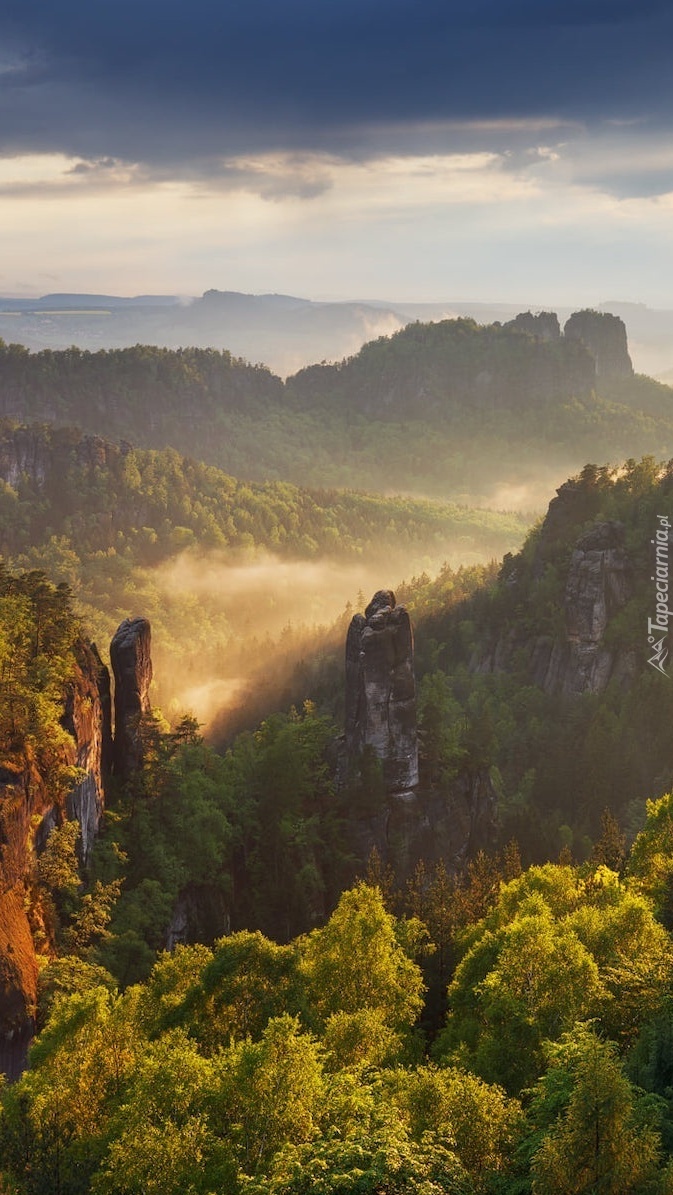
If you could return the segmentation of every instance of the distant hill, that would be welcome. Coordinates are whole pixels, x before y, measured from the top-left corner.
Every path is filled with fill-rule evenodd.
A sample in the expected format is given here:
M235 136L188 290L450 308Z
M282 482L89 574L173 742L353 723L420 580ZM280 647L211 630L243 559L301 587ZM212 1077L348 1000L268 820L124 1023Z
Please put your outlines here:
M318 302L302 297L280 294L251 294L210 289L200 297L150 294L126 297L103 294L57 293L34 298L0 297L0 336L9 342L18 342L32 349L65 349L76 343L82 349L122 348L144 343L171 348L190 346L227 350L254 363L262 363L284 376L319 361L336 361L357 352L364 343L380 335L389 335L410 323L469 318L481 324L508 323L523 309L521 304L450 300L440 303L417 303L382 299L355 299L343 302ZM658 377L673 369L673 313L617 300L600 304L598 310L618 315L625 321L636 369ZM574 308L551 304L563 324Z
M165 349L147 346L91 352L78 349L32 353L18 345L0 346L0 415L21 421L47 421L149 448L171 447L251 481L286 480L302 486L343 487L431 496L476 505L532 509L543 504L551 488L589 460L614 461L651 452L662 458L673 455L673 389L632 373L623 324L614 316L589 312L575 314L566 325L575 331L562 336L555 316L523 315L505 325L482 326L465 319L410 325L389 337L380 337L336 365L314 365L283 381L267 369L213 349ZM218 309L230 301L219 294L206 301ZM269 303L292 304L291 297L274 296Z
M249 360L269 365L282 374L290 373L311 361L332 360L357 351L367 339L396 331L412 318L387 306L361 303L321 303L286 295L250 295L237 292L209 290L200 299L161 295L126 298L104 295L54 294L31 300L0 299L0 336L35 350L46 348L63 349L75 344L86 350L125 348L144 342L174 349L187 346L228 350Z

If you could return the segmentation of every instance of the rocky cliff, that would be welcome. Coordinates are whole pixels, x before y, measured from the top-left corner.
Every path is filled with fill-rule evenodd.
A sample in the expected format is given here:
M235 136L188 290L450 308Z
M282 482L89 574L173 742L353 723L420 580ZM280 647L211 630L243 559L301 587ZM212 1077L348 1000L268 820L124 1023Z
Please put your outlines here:
M51 830L67 817L78 819L81 831L81 854L86 862L103 812L106 770L110 752L110 677L95 648L80 641L75 646L75 660L64 698L63 726L70 736L62 750L62 763L80 770L81 778L66 797L52 789L41 774L29 747L0 769L0 1069L13 1078L22 1068L33 1027L37 995L37 937L43 952L52 948L49 928L44 924L34 884L34 858L46 841Z
M115 725L113 752L113 773L122 780L126 779L141 766L143 749L140 728L142 716L150 712L149 690L152 679L151 644L151 631L149 621L143 618L125 619L116 631L110 646L110 655L115 683L114 707Z
M346 640L346 664L345 775L352 780L368 751L381 762L383 791L377 799L363 787L364 806L353 818L348 830L352 851L363 866L374 848L383 862L392 866L400 884L411 876L419 859L430 865L442 859L450 871L457 869L474 851L494 845L497 798L487 771L461 772L447 789L419 784L419 746L416 724L416 702L412 628L406 608L398 606L391 590L378 590L363 614L354 615Z
M471 668L478 672L511 671L517 659L525 659L531 680L549 694L570 697L603 693L612 679L627 686L636 671L635 653L620 643L612 644L606 634L609 624L635 594L634 568L625 545L625 527L619 520L596 520L574 540L564 562L560 581L562 624L554 634L535 633L535 605L549 568L551 553L575 525L582 523L590 512L586 488L578 478L561 486L552 502L538 539L528 577L515 561L503 580L515 599L528 604L531 616L527 624L521 616L487 637L472 657Z
M112 755L111 703L110 674L102 661L95 645L80 643L78 647L78 661L75 676L67 687L63 723L73 740L73 764L84 773L83 779L71 790L66 803L67 816L79 822L81 833L81 851L84 864L88 861L103 812L106 781L111 771Z
M418 749L416 729L415 684L413 664L413 641L410 621L406 608L397 605L392 590L380 590L375 594L364 613L354 615L348 632L346 646L346 750L349 764L354 764L368 746L382 762L385 791L392 793L414 789L418 783Z
M562 337L558 317L555 312L541 312L534 314L529 311L517 315L513 320L507 322L504 327L523 332L545 341L557 341Z
M62 458L64 449L72 452L73 463L85 467L109 467L123 454L125 449L96 436L77 433L70 430L49 428L46 436L44 425L15 427L6 423L6 434L0 437L0 480L16 489L24 476L40 488L54 473L55 458ZM21 416L21 409L11 413Z
M13 1079L24 1067L27 1048L33 1032L37 998L38 953L53 952L52 931L44 919L39 894L35 887L35 861L53 829L66 819L77 820L81 830L80 851L82 862L86 867L103 813L107 781L112 771L124 780L141 764L142 744L139 729L140 718L149 708L148 690L152 675L149 623L145 619L124 620L110 644L115 677L115 707L116 731L113 742L110 676L95 647L80 640L74 645L71 673L64 689L62 727L68 733L61 749L61 763L77 770L78 780L67 793L54 789L41 773L29 746L0 766L0 1069Z
M616 315L588 310L573 313L564 326L564 337L569 340L576 340L583 344L594 358L596 365L596 375L598 380L633 376L633 368L628 349L626 328L623 321Z

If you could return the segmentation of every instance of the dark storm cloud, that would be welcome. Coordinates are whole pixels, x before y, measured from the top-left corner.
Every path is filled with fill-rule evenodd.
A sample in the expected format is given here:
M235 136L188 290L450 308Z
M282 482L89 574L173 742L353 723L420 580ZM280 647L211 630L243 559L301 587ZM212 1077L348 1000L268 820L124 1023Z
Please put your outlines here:
M98 160L105 156L162 167L258 151L321 151L347 156L368 156L374 147L404 145L403 126L426 122L428 147L465 148L469 134L460 131L432 132L433 123L546 117L589 125L607 120L643 119L651 127L668 124L673 100L672 42L673 2L622 0L568 0L564 3L522 0L356 0L161 0L58 0L2 0L0 26L0 152L59 150ZM502 141L502 130L481 130L478 149Z

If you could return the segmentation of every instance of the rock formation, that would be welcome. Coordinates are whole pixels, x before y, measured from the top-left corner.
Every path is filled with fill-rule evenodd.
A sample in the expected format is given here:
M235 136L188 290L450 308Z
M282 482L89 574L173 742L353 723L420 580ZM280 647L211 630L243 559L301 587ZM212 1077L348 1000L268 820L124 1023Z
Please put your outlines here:
M566 339L579 341L586 346L596 362L596 375L598 379L606 379L633 376L633 368L628 349L626 328L621 318L615 315L588 310L583 310L570 316L564 327L564 335Z
M152 678L152 665L150 652L151 634L149 620L142 618L124 619L117 630L110 645L110 655L115 684L114 704L115 722L113 753L113 774L123 780L136 772L142 763L143 749L140 730L141 716L150 712L149 689Z
M504 327L527 333L543 341L556 341L560 339L561 334L558 316L553 312L541 312L535 315L528 311L517 315L513 320L507 322Z
M111 443L98 436L80 434L69 429L50 428L45 432L44 427L20 426L7 428L0 439L0 479L15 489L25 475L40 488L54 472L55 464L65 451L70 451L76 465L89 468L109 468L125 452L124 448ZM7 390L0 397L1 414L22 416L22 408L20 398L16 410L11 408L11 393ZM9 403L10 409L5 409Z
M66 818L78 820L81 832L80 850L84 865L88 860L104 808L105 785L112 768L119 777L126 778L140 765L142 754L139 725L141 715L149 709L148 691L152 675L149 623L144 619L124 620L112 640L111 653L115 676L115 735L112 739L110 675L94 646L79 642L76 647L76 662L64 695L63 728L70 733L71 745L65 749L64 763L81 769L83 777L65 798L56 799L27 755L24 766L0 766L0 1071L15 1079L25 1065L26 1052L34 1030L38 968L34 937L36 931L49 939L49 931L41 924L39 903L28 899L35 854L40 852L52 830Z
M67 797L66 807L68 817L79 821L81 832L81 852L84 863L88 861L103 813L106 778L110 775L112 762L111 702L109 670L102 662L95 645L80 644L76 677L67 687L63 726L71 733L74 743L74 764L86 774Z
M354 766L366 747L371 748L382 763L385 788L391 794L414 789L418 783L418 749L416 727L415 684L413 665L413 641L410 620L405 608L397 605L392 590L380 590L374 596L363 614L356 614L352 620L346 641L346 750L349 766Z
M616 521L597 523L578 539L572 552L566 579L563 604L565 620L565 634L555 639L540 636L529 645L532 680L548 693L569 697L603 693L612 679L626 684L634 674L636 663L633 653L621 651L606 644L605 635L609 622L633 595L632 569L624 546L624 526Z
M625 546L625 528L618 520L596 521L573 542L572 532L591 520L595 492L579 478L563 484L551 502L537 542L528 585L522 578L515 560L505 580L516 591L523 584L521 600L535 604L535 587L542 579L556 544L569 541L572 545L564 579L563 599L564 629L562 634L531 634L513 622L475 653L470 666L477 672L508 671L516 658L527 660L531 680L549 694L569 697L603 693L611 680L628 684L636 668L635 653L607 643L606 634L609 623L634 595L633 569Z
M373 751L382 764L384 794L363 793L364 805L349 822L348 835L351 849L362 870L374 849L384 864L392 867L400 884L411 877L419 860L430 866L442 860L449 871L454 871L477 849L487 849L494 845L497 799L488 772L460 773L448 788L419 783L419 749L417 740L412 632L408 613L389 590L378 591L363 614L355 615L349 628L346 646L346 722L345 745L347 776L356 777L366 749Z
M36 1005L38 966L33 934L37 930L50 936L39 922L39 908L30 898L34 854L46 841L51 830L68 816L78 818L81 830L81 849L84 860L88 857L104 805L105 774L110 755L110 677L95 649L81 642L76 647L77 662L66 690L63 724L71 737L71 746L65 748L64 763L83 769L84 776L62 804L48 788L28 755L22 764L0 767L0 1070L14 1079L24 1067L27 1048L33 1032Z

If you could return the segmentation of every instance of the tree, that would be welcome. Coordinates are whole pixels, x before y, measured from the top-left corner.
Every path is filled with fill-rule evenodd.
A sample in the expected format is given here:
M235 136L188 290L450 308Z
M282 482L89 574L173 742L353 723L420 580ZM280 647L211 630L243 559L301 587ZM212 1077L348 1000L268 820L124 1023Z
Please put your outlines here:
M248 1175L267 1174L273 1156L286 1143L297 1144L312 1140L318 1133L318 1120L323 1098L322 1050L313 1037L301 1031L298 1019L285 1015L269 1021L260 1042L245 1041L233 1044L218 1056L215 1064L218 1077L217 1108L223 1131L231 1139L241 1170Z
M673 927L673 793L669 793L654 801L648 800L645 826L635 839L629 855L627 871L641 890L651 897L664 923L669 929Z
M601 1041L590 1026L579 1026L567 1033L552 1051L550 1069L538 1085L536 1100L531 1112L532 1121L543 1122L550 1111L553 1117L531 1162L533 1195L631 1195L642 1191L656 1178L659 1156L659 1137L655 1127L640 1115L637 1097L621 1068L614 1043ZM559 1100L559 1089L567 1095L567 1102Z
M298 953L295 945L280 946L256 932L240 931L217 941L210 957L184 996L182 1003L174 1006L171 1016L172 1021L184 1024L206 1052L213 1053L232 1042L247 1038L259 1041L270 1019L286 1014L296 1015L303 1007L303 986L298 971ZM165 972L169 964L167 959L160 965L160 973ZM155 985L154 972L149 983L150 991Z
M200 1056L194 1044L178 1029L162 1035L161 1040L145 1047L125 1096L110 1126L111 1143L95 1181L95 1190L102 1195L203 1195L215 1189L232 1189L235 1172L231 1149L213 1130L211 1108L216 1086L216 1077L211 1062Z
M617 820L609 808L605 808L601 816L601 835L593 847L590 862L596 866L603 865L620 874L623 870L626 857L626 839Z
M449 989L449 1012L446 1029L437 1040L437 1055L466 1064L487 1081L500 1083L512 1094L535 1079L543 1067L543 1043L546 1038L556 1038L576 1020L591 1014L603 990L596 963L570 926L556 922L539 897L536 906L530 901L529 912L523 912L496 934L486 934L461 961Z
M433 1134L436 1140L454 1151L477 1192L489 1190L495 1176L506 1172L524 1126L523 1112L518 1100L507 1097L502 1088L488 1084L468 1072L448 1067L422 1066L412 1070L396 1070L384 1079L384 1090L393 1103L404 1112L412 1139L420 1143L429 1134Z
M55 1001L48 1023L30 1051L30 1068L6 1094L0 1127L0 1153L7 1168L28 1195L51 1195L53 1191L84 1195L105 1151L105 1137L110 1125L110 1114L119 1104L141 1047L132 1013L133 997L119 998L102 986Z
M404 951L399 941L396 921L385 909L380 891L361 883L343 894L327 925L312 932L301 942L301 971L306 981L308 998L320 1025L331 1015L338 1012L355 1013L364 1009L381 1009L387 1025L394 1029L409 1029L422 1006L423 981L420 969Z

